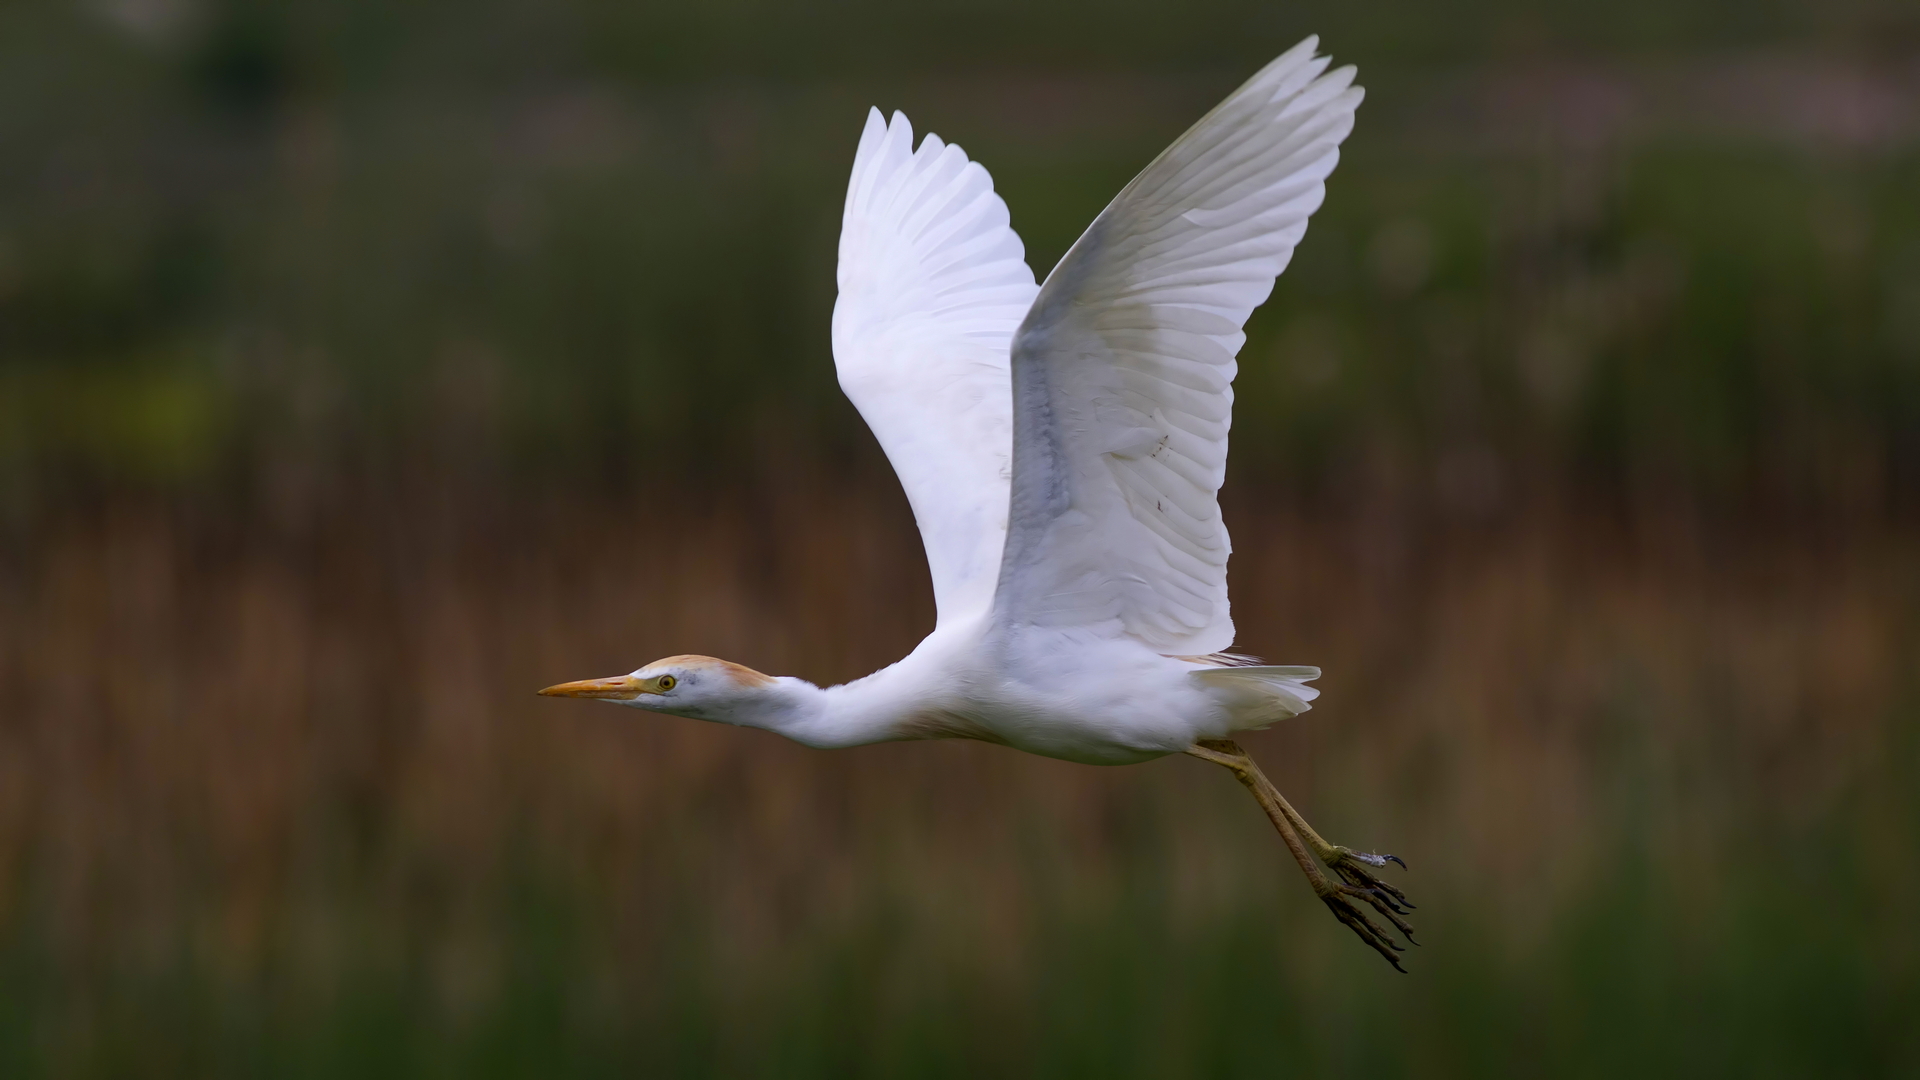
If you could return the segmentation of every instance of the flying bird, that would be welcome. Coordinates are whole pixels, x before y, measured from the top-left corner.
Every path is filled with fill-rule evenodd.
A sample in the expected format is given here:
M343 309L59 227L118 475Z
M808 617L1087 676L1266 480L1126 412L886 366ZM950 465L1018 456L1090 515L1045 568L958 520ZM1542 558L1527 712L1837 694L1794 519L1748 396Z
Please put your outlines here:
M1099 215L1040 285L986 169L931 133L916 146L907 117L871 110L856 151L840 235L832 343L839 382L883 447L907 493L930 562L937 626L905 659L863 678L827 688L701 655L668 656L625 675L551 685L541 695L598 699L664 714L769 730L813 747L833 748L896 740L968 738L1078 763L1120 766L1182 752L1228 768L1252 793L1331 912L1398 969L1401 946L1369 916L1375 913L1412 940L1405 895L1373 874L1396 859L1326 842L1280 794L1232 736L1307 711L1318 668L1268 665L1233 653L1226 575L1230 545L1216 497L1224 477L1236 361L1248 315L1266 299L1307 229L1363 95L1351 66L1332 70L1310 37L1263 68L1162 152Z

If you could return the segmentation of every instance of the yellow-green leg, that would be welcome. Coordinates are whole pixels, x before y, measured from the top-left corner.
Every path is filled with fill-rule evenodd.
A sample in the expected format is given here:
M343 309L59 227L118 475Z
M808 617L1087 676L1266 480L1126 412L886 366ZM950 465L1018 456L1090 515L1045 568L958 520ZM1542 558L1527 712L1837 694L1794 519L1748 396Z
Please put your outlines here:
M1226 768L1251 792L1272 821L1316 892L1333 914L1398 969L1404 972L1396 953L1403 951L1354 901L1364 900L1411 941L1413 930L1402 916L1413 906L1401 891L1377 878L1369 871L1384 867L1389 861L1406 866L1397 856L1365 853L1329 843L1289 804L1241 747L1229 740L1202 740L1185 752ZM1330 879L1315 861L1317 857L1341 880Z

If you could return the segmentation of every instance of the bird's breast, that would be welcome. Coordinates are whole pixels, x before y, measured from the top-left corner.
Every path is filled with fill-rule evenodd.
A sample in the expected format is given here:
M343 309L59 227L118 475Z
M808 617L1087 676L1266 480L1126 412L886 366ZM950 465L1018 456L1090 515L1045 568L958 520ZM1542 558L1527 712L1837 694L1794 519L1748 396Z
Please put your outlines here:
M1007 745L1007 739L988 725L958 709L930 707L912 711L896 723L894 737L899 740L955 739L969 739Z

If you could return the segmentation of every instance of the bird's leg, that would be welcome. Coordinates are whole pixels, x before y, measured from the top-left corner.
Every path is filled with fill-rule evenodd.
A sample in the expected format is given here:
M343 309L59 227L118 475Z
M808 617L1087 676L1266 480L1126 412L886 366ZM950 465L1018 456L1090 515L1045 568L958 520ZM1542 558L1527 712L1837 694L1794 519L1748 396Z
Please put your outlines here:
M1405 862L1396 855L1362 852L1328 842L1275 790L1273 794L1283 812L1298 831L1314 854L1348 884L1365 889L1377 890L1392 910L1386 914L1411 941L1411 929L1402 921L1394 916L1414 907L1400 890L1375 876L1370 870L1382 868L1390 862L1405 867Z
M1336 917L1397 968L1404 971L1394 953L1404 951L1354 901L1362 899L1412 941L1412 929L1402 916L1413 907L1399 890L1379 880L1367 868L1381 868L1389 861L1406 865L1396 857L1357 852L1328 842L1289 804L1241 747L1229 740L1202 740L1185 752L1226 768L1254 795L1303 870L1315 892ZM1327 865L1341 880L1330 879L1315 862L1316 857Z

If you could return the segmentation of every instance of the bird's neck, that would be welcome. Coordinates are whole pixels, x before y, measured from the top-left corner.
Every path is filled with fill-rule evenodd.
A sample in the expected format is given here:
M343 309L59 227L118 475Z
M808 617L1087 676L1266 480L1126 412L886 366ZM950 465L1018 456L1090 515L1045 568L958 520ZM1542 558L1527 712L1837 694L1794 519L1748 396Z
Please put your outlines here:
M725 719L738 725L765 729L815 748L840 748L894 739L900 711L882 672L848 684L821 687L800 678L781 677L750 700L739 703Z

